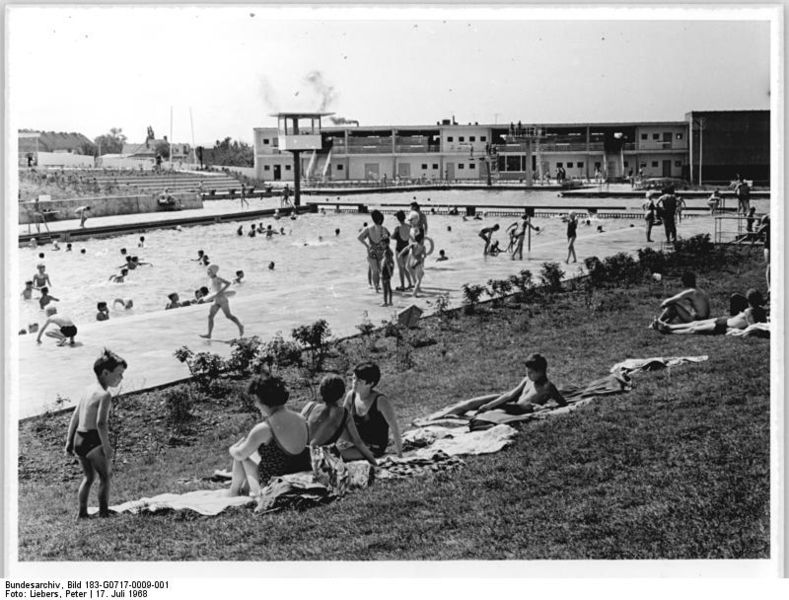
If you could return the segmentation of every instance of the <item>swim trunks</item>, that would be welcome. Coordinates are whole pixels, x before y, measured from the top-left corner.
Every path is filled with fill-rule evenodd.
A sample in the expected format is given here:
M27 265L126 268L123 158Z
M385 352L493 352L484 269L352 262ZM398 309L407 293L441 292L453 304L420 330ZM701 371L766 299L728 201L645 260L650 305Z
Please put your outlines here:
M713 334L717 335L721 335L726 333L727 329L728 317L720 317L715 320L715 326L714 324Z
M68 338L74 337L77 333L77 327L73 325L68 326L64 326L60 328L61 334L65 337L70 337Z
M74 438L74 450L78 457L86 458L87 454L97 447L101 446L101 441L97 430L92 429L85 432L77 431Z

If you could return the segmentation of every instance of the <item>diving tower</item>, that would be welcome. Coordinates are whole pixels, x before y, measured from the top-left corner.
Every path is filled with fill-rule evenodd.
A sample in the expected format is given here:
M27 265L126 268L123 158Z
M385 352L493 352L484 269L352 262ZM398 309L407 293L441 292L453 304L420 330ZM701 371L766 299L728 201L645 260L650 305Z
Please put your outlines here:
M278 144L280 150L292 152L294 160L293 166L294 190L294 205L299 207L300 203L301 168L300 153L304 151L318 151L322 149L323 145L321 133L321 121L322 117L333 115L333 112L282 112L269 115L277 118Z

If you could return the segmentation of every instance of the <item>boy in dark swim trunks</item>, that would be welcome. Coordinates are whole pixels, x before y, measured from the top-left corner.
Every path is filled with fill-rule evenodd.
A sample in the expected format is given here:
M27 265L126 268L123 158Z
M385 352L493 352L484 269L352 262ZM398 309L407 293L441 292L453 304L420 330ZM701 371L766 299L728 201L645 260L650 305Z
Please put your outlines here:
M41 343L41 336L50 324L54 324L59 327L50 331L45 335L58 340L58 346L65 346L67 339L72 347L75 343L74 338L77 333L77 328L74 324L71 319L65 316L56 317L57 310L54 306L48 308L46 312L48 319L41 328L38 334L37 343Z
M111 473L111 462L113 451L110 444L108 422L111 406L111 395L107 388L116 387L121 383L127 364L124 360L105 348L101 356L95 361L93 369L98 381L88 387L73 414L69 425L65 448L65 452L70 455L76 454L84 471L84 477L78 492L79 506L78 519L88 518L88 500L91 487L97 474L99 478L98 500L100 517L109 517L109 497Z
M710 313L710 300L708 295L704 290L697 287L695 273L686 271L681 277L682 284L687 289L663 301L659 307L664 310L655 321L667 323L673 322L686 323L709 318Z

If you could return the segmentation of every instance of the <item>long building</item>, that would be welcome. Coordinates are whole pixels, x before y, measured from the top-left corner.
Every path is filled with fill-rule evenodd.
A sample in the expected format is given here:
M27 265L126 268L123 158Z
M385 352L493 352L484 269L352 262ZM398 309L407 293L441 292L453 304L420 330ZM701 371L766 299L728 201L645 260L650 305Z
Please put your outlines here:
M672 177L698 181L700 173L706 182L732 180L738 171L745 177L762 181L769 179L769 111L721 111L714 113L691 112L681 121L628 123L458 124L448 119L431 126L342 126L320 127L321 148L299 153L302 177L308 181L365 181L369 182L486 180L530 182L547 174L555 178L558 167L563 168L568 179L593 179L598 175L615 181L640 172L646 177ZM268 181L293 181L293 155L278 146L281 132L275 127L254 128L256 178ZM690 131L697 146L691 149ZM747 155L735 148L749 148ZM726 139L725 148L717 139Z

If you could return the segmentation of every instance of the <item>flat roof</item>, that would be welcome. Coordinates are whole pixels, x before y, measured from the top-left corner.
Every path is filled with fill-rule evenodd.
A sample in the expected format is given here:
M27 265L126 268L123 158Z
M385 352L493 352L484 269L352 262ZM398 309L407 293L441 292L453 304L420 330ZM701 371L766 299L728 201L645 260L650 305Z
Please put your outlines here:
M335 114L334 112L282 112L278 113L274 113L269 115L274 117L281 118L318 118Z

